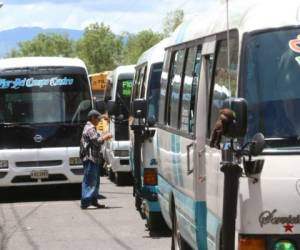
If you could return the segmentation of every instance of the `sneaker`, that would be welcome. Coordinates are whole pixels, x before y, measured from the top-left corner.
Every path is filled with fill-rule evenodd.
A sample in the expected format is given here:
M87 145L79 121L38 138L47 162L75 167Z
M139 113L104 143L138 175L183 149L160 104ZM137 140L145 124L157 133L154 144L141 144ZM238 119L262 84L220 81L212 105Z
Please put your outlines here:
M100 209L101 208L105 208L105 205L101 204L100 204L96 201L91 204L91 205L95 206L95 207Z
M88 206L85 206L81 205L81 209L84 210L88 208Z

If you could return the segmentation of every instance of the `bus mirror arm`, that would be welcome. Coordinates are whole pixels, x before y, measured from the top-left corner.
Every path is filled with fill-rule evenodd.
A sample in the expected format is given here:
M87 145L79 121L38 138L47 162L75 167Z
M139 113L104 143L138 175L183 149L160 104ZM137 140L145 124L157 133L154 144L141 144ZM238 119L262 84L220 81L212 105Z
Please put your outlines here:
M135 99L134 101L133 99L132 105L133 117L139 119L146 119L148 111L147 108L147 101L143 99Z
M237 204L239 188L239 180L243 174L243 169L246 176L253 179L255 184L258 180L257 175L261 173L263 168L264 162L263 160L252 160L252 157L261 154L264 148L265 144L264 136L260 133L255 135L251 141L241 146L237 146L232 137L230 141L224 144L222 150L222 155L221 170L224 175L223 209L222 228L222 249L227 250L235 249L235 223L237 212ZM241 165L243 162L243 168Z

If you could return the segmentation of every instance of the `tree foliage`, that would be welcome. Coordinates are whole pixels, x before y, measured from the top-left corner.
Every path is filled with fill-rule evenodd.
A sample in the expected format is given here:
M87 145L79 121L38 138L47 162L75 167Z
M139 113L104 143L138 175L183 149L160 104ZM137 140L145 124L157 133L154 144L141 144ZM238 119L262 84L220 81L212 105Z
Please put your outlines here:
M164 37L168 37L183 21L184 17L184 11L180 9L174 11L168 12L164 20L163 25L163 31Z
M60 56L71 57L75 55L75 42L66 35L62 35L54 33L41 33L34 38L30 41L21 42L18 44L18 48L12 50L8 55L8 57L13 57L34 56Z
M121 37L117 37L111 30L109 26L105 26L103 23L99 24L95 23L88 26L85 30L83 37L79 40L77 44L77 48L78 56L85 61L88 66L88 68L91 73L104 71L112 69L118 65L121 61L122 51L123 43L122 45Z
M86 64L90 73L100 72L106 70L111 70L121 64L135 64L142 53L144 52L159 42L165 37L169 36L183 20L184 16L184 12L181 10L177 10L168 13L164 20L163 27L163 33L155 32L151 30L144 30L135 34L126 32L119 36L115 35L111 30L110 27L102 23L94 23L89 25L84 31L82 38L78 41L74 41L67 36L54 33L41 33L31 40L19 43L17 48L12 50L7 56L10 57L37 56L53 56L78 57L82 59Z
M154 32L151 30L146 30L140 32L136 34L127 34L127 43L124 50L124 58L123 60L124 64L135 64L142 53L144 52L162 40L163 37L161 33Z

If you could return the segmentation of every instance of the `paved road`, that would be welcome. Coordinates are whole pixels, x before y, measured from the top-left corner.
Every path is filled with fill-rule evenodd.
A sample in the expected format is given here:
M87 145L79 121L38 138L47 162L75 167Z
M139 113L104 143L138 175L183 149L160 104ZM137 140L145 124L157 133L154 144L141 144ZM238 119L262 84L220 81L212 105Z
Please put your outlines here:
M104 197L101 202L107 205L108 209L96 209L80 210L79 196L78 194L79 190L78 185L71 188L58 187L54 188L23 188L4 190L0 190L0 250L12 249L10 250L45 249L65 249L73 249L128 250L170 250L170 237L164 233L158 234L155 236L150 236L144 225L145 222L140 218L139 214L135 211L131 187L117 187L105 178L102 178L101 192Z

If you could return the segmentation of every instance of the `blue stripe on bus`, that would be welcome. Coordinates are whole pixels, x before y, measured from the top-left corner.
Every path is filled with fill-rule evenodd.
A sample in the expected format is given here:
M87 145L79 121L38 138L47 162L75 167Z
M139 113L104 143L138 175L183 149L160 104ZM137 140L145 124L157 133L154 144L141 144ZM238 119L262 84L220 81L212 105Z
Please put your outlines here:
M160 205L158 201L154 201L156 202L146 200L147 205L149 210L149 212L161 212L161 209Z
M172 160L172 166L174 177L175 183L180 186L183 187L183 173L181 165L181 151L180 138L178 135L172 134L171 137L171 142Z
M163 177L159 176L159 192L169 203L169 199L166 198L170 196L171 191L173 192L175 199L176 207L180 229L181 234L195 246L197 246L197 249L208 249L208 242L211 250L216 244L217 235L221 224L221 220L217 217L207 209L207 203L204 201L198 201L194 200L190 197L174 188L173 186L166 181Z
M149 211L150 212L161 212L160 205L159 206L159 201L150 201L146 199L144 199L147 204ZM158 185L152 186L148 185L144 185L143 188L143 192L156 193L157 195L158 191Z

